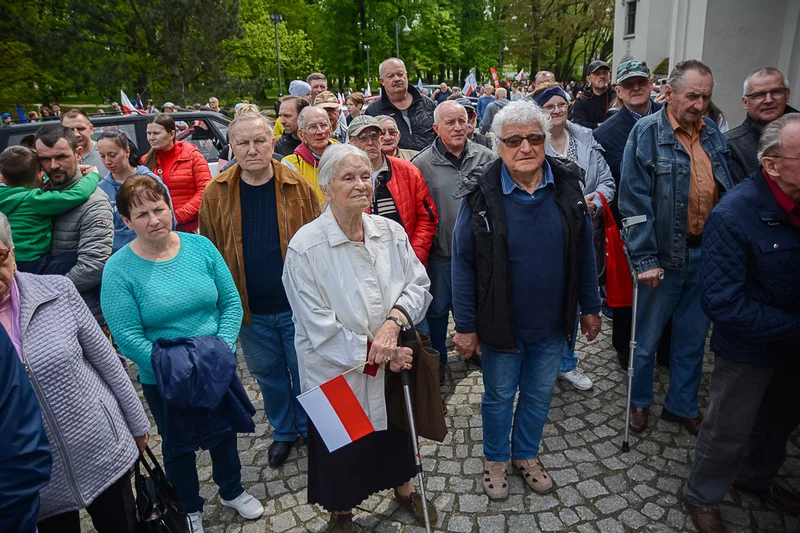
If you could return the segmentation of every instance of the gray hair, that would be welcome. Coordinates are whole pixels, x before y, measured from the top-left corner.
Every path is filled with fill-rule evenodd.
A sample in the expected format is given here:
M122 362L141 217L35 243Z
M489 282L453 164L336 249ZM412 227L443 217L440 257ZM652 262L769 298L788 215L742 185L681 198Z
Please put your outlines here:
M467 117L467 113L465 108L455 100L447 100L437 105L434 109L434 123L438 125L440 121L441 110L444 106L460 108L464 113Z
M268 132L269 138L274 138L274 132L273 127L269 122L268 118L263 115L263 114L255 112L245 112L235 117L231 122L228 130L230 139L233 140L234 136L234 127L243 122L254 120L262 122Z
M14 247L11 228L6 215L0 212L0 241L4 245L10 250Z
M508 98L507 97L507 89L501 87L499 88L498 88L494 91L496 99Z
M750 81L753 76L767 76L779 74L781 76L784 88L789 89L790 87L787 79L784 73L777 69L772 67L763 67L754 71L748 75L743 84L743 97L751 92Z
M551 121L550 116L531 100L518 100L509 103L495 115L494 119L491 126L491 132L498 141L494 143L494 151L495 155L499 156L499 150L500 140L505 124L511 124L526 125L536 123L540 126L545 134L545 144L550 143L550 137Z
M796 122L800 122L800 113L788 113L770 123L762 130L759 142L757 156L759 162L763 157L768 157L778 151L782 148L782 132L785 127Z
M371 163L369 157L365 152L351 144L331 144L324 152L319 164L318 171L318 183L320 187L326 187L330 185L336 172L343 161L349 157L354 156L359 157L363 159L367 167L371 169Z
M326 111L322 108L314 106L308 106L303 108L298 116L297 124L300 129L304 129L306 124L306 119L309 114L317 111L321 112L330 127L330 120Z
M675 91L679 90L683 85L686 73L690 71L695 71L701 74L712 76L713 80L713 74L710 68L705 64L698 60L692 59L678 62L670 73L666 83Z
M380 63L379 68L379 76L383 77L383 73L384 65L387 63L391 61L396 61L398 62L402 65L403 69L407 74L407 70L404 62L398 58L392 57L391 57Z
M386 121L390 121L394 124L395 128L397 127L397 123L395 119L392 117L388 115L379 115L375 117L377 122L380 124L382 122Z

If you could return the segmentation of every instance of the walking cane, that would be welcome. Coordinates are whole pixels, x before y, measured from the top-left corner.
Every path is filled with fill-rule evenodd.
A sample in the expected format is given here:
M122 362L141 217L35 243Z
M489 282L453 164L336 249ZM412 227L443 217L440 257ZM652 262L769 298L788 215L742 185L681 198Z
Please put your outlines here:
M625 408L626 415L625 420L624 440L621 449L624 453L630 451L629 438L630 407L632 399L632 384L634 373L634 365L635 349L637 344L636 339L637 310L638 306L638 277L636 273L632 272L633 295L632 296L632 310L631 333L629 346L629 357L627 373L627 396Z
M419 450L410 390L411 378L411 374L409 370L403 370L401 373L401 381L403 388L410 432L412 441L420 493L422 499L426 533L431 533L431 527L424 482L423 472ZM401 332L401 336L413 334L414 330L409 327ZM416 360L415 364L420 362Z

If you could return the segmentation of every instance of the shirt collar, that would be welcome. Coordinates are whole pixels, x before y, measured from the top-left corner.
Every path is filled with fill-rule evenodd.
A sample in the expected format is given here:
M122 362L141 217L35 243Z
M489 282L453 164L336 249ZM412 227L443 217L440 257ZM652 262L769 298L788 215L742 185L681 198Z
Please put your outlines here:
M666 113L671 126L676 133L679 130L684 133L688 134L684 128L679 124L677 120L671 112L668 106L666 106ZM695 124L695 133L699 133L706 125L705 122L701 116L700 118Z
M501 166L501 178L503 194L508 195L512 194L515 189L519 189L523 194L530 196L530 194L517 184L511 177L504 162ZM554 178L549 164L545 158L542 165L543 175L542 180L536 190L537 191L542 189L551 184L554 184Z
M635 120L637 121L645 116L650 115L652 112L653 106L651 101L648 109L646 113L644 114L640 114L635 112L629 108L628 107L628 112L632 115Z

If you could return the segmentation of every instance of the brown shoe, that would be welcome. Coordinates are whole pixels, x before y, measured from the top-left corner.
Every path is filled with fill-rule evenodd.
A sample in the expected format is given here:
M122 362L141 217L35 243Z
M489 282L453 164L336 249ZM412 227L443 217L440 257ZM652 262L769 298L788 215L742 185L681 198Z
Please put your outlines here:
M395 488L394 495L395 499L400 505L405 507L410 510L417 523L421 525L425 525L423 502L421 495L415 491L408 496L401 496ZM429 500L427 500L428 513L429 519L431 524L436 524L438 517L437 511L433 503Z
M738 490L759 496L766 502L783 512L795 515L800 514L800 496L790 490L784 486L774 481L772 481L764 491L756 491L744 486L738 484L734 484L734 488Z
M508 497L509 487L507 480L507 462L496 462L484 460L484 470L482 478L483 488L486 495L493 500L501 500Z
M692 522L699 533L728 533L728 530L721 518L719 510L715 509L705 508L693 505L687 502L684 502L690 514Z
M649 409L632 406L630 408L630 419L629 426L630 430L636 433L642 432L647 426Z
M691 418L684 418L674 414L667 410L664 406L661 412L661 419L670 422L679 422L687 431L696 436L699 434L700 427L703 419L699 416Z
M546 494L552 491L554 485L552 479L544 469L542 464L538 458L523 460L512 460L513 466L519 470L528 486L537 494Z

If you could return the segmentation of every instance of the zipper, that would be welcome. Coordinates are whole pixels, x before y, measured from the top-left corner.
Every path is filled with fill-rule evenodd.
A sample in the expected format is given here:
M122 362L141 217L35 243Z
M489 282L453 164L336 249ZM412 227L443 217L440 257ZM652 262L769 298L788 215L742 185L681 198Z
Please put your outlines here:
M56 439L63 452L65 465L64 469L67 475L67 481L72 494L83 508L84 501L81 495L73 472L72 463L68 449L60 432L50 409L48 405L44 400L44 395L34 374L31 370L23 349L23 365L38 399L42 413L52 429L53 438ZM28 318L21 329L21 334L23 338L30 321L38 307L57 298L56 296L51 299L39 302L34 305Z
M427 199L423 199L423 206L427 213L428 213L430 222L434 222L434 216L432 211L428 203Z
M491 231L487 216L486 215L487 211L483 210L485 211L481 211L477 214L484 219L483 220L486 225L486 227L487 233L491 233Z
M119 436L110 413L108 409L100 399L100 404L101 408L105 415L113 434L116 441L119 442Z
M280 183L280 191L283 199L284 211L284 219L285 237L287 240L287 248L288 246L289 235L288 224L287 201L283 188L285 183Z

